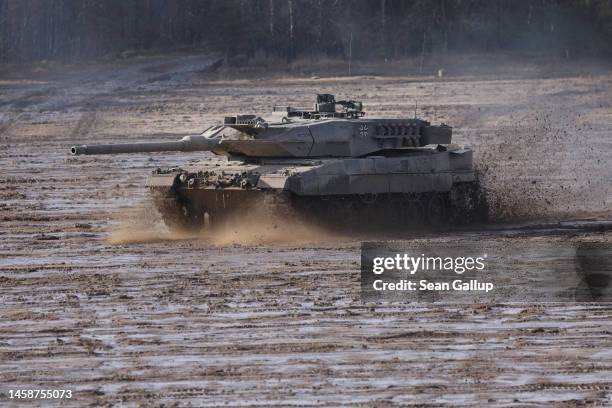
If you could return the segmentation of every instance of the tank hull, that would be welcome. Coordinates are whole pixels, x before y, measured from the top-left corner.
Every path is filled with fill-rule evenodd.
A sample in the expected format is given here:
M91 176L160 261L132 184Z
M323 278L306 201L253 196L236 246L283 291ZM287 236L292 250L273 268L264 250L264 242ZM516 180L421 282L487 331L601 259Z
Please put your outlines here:
M213 227L238 217L301 217L311 222L342 228L359 228L368 219L368 226L375 225L384 228L427 225L440 226L480 221L486 213L484 200L479 193L476 175L472 169L472 151L468 149L423 149L393 156L372 156L360 158L300 160L292 159L248 160L211 158L184 169L158 170L151 175L148 183L161 214L170 228L198 229L204 226Z

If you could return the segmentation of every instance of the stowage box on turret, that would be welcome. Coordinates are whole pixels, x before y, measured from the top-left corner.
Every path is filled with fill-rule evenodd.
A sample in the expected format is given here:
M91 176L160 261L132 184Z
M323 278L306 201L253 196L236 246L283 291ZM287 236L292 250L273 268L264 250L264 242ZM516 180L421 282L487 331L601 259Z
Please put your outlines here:
M72 154L106 154L175 151L208 151L215 155L206 155L202 161L184 168L156 169L151 176L148 184L160 212L169 228L194 229L215 226L234 216L246 216L265 207L273 214L300 217L309 222L346 227L376 226L391 227L426 224L437 226L477 221L486 215L485 201L480 193L472 163L473 150L451 144L452 128L443 124L435 127L425 120L414 118L366 118L360 101L336 101L334 95L320 94L313 109L303 109L275 106L270 118L246 114L225 117L223 124L213 126L199 135L187 136L178 141L108 145L84 145L71 147Z

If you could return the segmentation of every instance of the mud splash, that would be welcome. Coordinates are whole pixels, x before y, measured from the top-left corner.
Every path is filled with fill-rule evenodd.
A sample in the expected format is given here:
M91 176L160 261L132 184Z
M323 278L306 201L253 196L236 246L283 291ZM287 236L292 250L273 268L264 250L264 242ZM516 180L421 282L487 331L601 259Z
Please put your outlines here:
M343 240L347 240L347 238L320 227L308 225L303 221L299 220L288 220L286 219L272 224L260 221L243 222L237 221L225 224L216 229L201 234L200 238L217 246L242 245L296 245L330 243L336 243Z
M565 108L541 108L525 114L511 113L495 124L496 131L489 137L481 137L486 141L476 146L476 158L480 181L486 195L489 208L489 217L492 222L512 222L574 218L579 214L584 217L610 218L608 201L612 195L610 186L606 180L612 172L611 164L605 157L606 151L584 139L588 131L579 113ZM583 161L567 160L572 156L586 157Z
M123 225L115 229L111 229L106 241L108 243L112 245L137 244L162 242L166 241L195 239L198 235L185 232L171 232L159 225L139 225L123 226Z
M282 246L286 245L329 244L350 241L350 237L325 228L309 224L304 220L293 218L276 218L273 222L262 216L241 217L237 215L227 222L210 229L205 227L201 232L178 231L171 231L165 225L160 216L150 203L146 203L137 207L124 216L116 219L118 225L110 229L106 242L112 245L137 244L184 240L196 240L210 245L222 247L236 245L269 245Z

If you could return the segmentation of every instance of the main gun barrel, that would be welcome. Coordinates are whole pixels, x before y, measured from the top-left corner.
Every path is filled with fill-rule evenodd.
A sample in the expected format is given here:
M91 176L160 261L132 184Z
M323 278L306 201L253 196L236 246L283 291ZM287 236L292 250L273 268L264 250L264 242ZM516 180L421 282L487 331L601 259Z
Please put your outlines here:
M187 136L182 139L177 141L159 142L132 143L120 144L105 144L85 145L71 146L71 153L74 155L94 155L111 154L132 153L155 152L178 151L188 152L191 151L205 151L210 150L219 143L217 140L209 139L200 135L194 136Z

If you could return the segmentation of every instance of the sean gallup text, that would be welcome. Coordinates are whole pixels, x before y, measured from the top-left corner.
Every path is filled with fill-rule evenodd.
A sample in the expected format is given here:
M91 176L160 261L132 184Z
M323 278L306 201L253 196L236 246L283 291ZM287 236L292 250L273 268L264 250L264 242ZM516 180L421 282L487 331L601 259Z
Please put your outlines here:
M490 282L479 281L474 279L468 281L454 280L451 282L437 282L425 280L417 280L419 281L402 279L394 282L386 282L382 280L375 280L373 283L374 290L379 291L468 291L489 292L494 289L494 284Z

